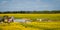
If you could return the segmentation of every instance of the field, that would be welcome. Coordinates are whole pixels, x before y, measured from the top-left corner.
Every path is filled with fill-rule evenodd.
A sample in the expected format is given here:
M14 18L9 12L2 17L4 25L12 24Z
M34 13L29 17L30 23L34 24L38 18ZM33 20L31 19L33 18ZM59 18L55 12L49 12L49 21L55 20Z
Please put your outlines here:
M0 14L0 16L9 15L7 16L12 16L16 18L20 18L18 19L23 18L29 18L34 20L38 18L48 18L52 20L60 20L60 14Z
M60 22L32 22L30 23L30 22L25 24L23 23L17 23L5 24L6 23L0 24L0 30L60 30Z
M0 30L60 30L60 22L32 22L24 23L14 22L9 24L5 23L0 24ZM16 18L29 18L33 20L36 20L38 18L48 18L52 20L60 20L60 14L0 14L1 17L5 15L12 16L14 16Z

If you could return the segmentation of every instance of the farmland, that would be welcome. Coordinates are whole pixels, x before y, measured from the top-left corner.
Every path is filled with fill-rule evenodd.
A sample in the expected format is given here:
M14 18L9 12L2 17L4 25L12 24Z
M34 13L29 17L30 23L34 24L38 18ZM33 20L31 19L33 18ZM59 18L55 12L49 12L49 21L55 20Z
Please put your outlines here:
M5 23L0 24L0 30L60 30L60 22L32 22L24 23L14 22L9 24ZM17 19L20 18L18 19L24 18L28 18L34 20L36 20L38 18L48 18L52 20L60 20L60 14L0 14L0 17L5 16L3 15L13 16Z
M23 18L29 18L34 20L38 18L48 18L52 20L60 20L60 14L0 14L0 16L9 15L7 16L12 16L16 18L20 18L18 19Z
M6 24L2 23L4 24L0 24L0 30L60 30L60 22L33 22L29 23L25 23L27 24L21 23L16 23Z

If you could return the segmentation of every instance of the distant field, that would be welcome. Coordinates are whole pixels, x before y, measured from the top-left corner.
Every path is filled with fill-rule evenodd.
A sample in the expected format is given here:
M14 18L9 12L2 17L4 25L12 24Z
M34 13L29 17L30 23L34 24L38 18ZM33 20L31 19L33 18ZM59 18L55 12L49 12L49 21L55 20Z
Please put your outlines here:
M34 20L38 18L48 18L54 20L60 20L60 14L0 14L0 16L8 15L9 16L14 16L16 18L29 18Z

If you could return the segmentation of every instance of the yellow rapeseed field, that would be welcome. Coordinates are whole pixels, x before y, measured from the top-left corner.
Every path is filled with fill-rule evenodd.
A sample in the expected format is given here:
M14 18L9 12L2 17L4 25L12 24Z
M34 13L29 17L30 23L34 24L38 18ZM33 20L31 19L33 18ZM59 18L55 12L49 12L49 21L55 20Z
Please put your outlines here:
M14 22L16 23L12 23L10 24L4 23L0 24L0 30L60 30L60 22L36 22L26 23L22 23Z
M0 30L60 30L60 22L34 22L22 23L18 22L14 22L9 24L7 23L0 23ZM16 18L28 18L32 19L41 18L49 18L55 20L60 20L60 14L0 14L0 17L3 17L4 15L13 16Z
M55 20L60 20L60 14L0 14L0 16L8 15L9 16L14 16L16 18L28 18L32 19L41 18L47 18Z

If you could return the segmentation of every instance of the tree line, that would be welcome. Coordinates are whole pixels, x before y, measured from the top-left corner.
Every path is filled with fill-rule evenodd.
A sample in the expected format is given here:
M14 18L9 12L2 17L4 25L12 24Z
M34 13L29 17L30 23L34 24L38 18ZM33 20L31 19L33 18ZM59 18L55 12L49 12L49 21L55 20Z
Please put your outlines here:
M60 10L54 10L50 11L10 11L0 12L0 14L10 14L8 13L13 14L14 12L14 14L18 13L25 14L53 14L60 13Z

